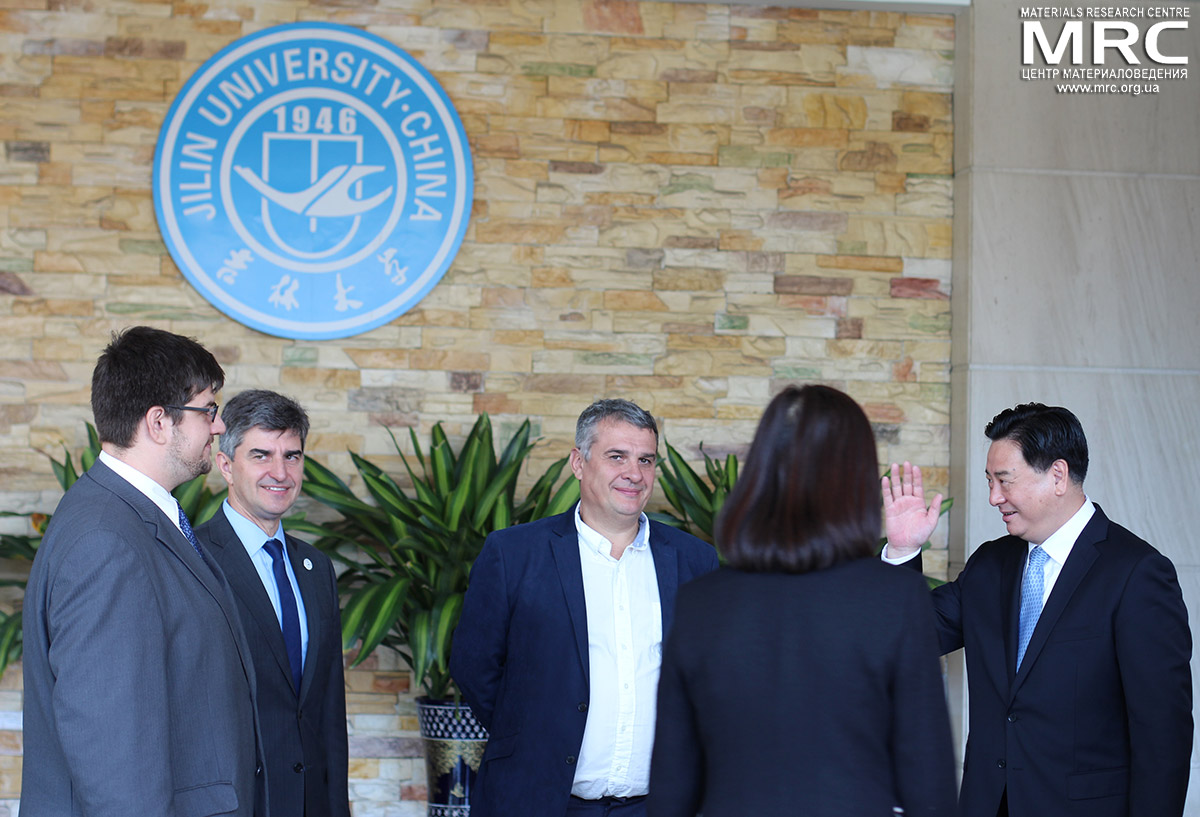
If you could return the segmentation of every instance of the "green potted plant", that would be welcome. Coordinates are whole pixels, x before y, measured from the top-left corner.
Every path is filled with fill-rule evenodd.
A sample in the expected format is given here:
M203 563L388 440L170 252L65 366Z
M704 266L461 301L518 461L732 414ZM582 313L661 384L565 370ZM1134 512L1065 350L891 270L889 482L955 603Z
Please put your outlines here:
M0 534L0 559L32 563L52 515L38 512L23 513L2 511L0 517L29 517L33 534ZM190 518L197 525L207 520L216 512L227 493L227 488L215 493L206 486L204 474L178 486L172 493ZM64 492L76 482L80 473L88 471L99 455L101 446L95 427L90 423L86 423L89 446L79 455L80 467L77 472L70 452L64 449L64 458L62 462L50 458L53 471ZM0 612L0 674L12 663L20 659L23 647L22 634L23 617L19 605L13 613ZM25 589L26 579L2 579L0 585Z
M392 436L412 486L406 489L376 464L351 452L352 461L372 502L362 500L324 465L306 458L304 493L337 512L339 518L326 524L289 519L292 529L316 535L315 544L343 566L338 585L343 599L343 644L360 646L353 664L358 664L381 646L396 651L411 668L413 683L425 693L418 701L418 713L425 742L430 813L466 813L470 785L482 754L486 732L453 693L449 664L452 636L460 614L471 567L490 531L564 512L579 498L578 482L571 477L556 488L567 458L556 461L538 478L523 500L515 498L522 467L534 447L529 420L524 421L497 458L490 419L484 412L455 452L440 423L433 427L427 453L410 428L416 469Z

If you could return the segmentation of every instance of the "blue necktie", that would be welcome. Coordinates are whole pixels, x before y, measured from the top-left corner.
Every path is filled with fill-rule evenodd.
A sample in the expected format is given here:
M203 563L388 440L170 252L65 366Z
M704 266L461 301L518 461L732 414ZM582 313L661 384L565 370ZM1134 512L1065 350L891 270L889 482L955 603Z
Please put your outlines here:
M1049 555L1039 544L1029 553L1028 562L1022 584L1018 643L1016 662L1018 671L1042 608L1044 587L1044 567Z
M181 506L177 504L179 515L179 522L181 531L205 564L212 570L212 566L206 557L200 545L192 527L190 521ZM215 570L212 571L216 574Z
M273 572L278 591L281 610L281 626L293 679L295 691L299 692L302 676L302 658L301 639L297 603L285 567L282 545L278 539L270 539L263 545L272 558Z

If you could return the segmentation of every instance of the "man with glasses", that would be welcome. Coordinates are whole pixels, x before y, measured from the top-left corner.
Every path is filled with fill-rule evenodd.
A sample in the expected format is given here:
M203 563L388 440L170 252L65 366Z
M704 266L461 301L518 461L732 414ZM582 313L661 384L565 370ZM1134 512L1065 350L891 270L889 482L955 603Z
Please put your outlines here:
M215 358L196 341L149 327L134 327L114 336L93 370L91 401L102 451L97 461L66 493L48 526L31 571L24 602L24 754L21 807L27 814L102 817L175 817L186 814L266 815L265 782L259 759L253 666L234 603L220 569L195 538L190 522L169 491L210 469L212 436L225 430L214 399L225 377Z

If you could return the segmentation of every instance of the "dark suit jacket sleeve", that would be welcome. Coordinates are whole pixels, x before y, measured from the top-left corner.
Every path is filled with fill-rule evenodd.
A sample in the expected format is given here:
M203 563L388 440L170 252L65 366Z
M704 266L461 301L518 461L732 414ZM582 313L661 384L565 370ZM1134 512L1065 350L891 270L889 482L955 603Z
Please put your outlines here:
M166 634L155 614L161 603L138 552L107 531L93 531L72 542L72 552L58 562L56 572L48 578L46 624L50 640L49 665L54 675L53 702L58 739L69 767L72 785L85 813L99 817L170 814L174 785L171 767L167 678L163 659Z
M325 698L322 704L322 717L321 732L326 748L327 771L329 786L330 813L336 817L350 817L348 789L348 738L345 697L344 663L339 652L329 664L328 675L324 682ZM331 639L333 647L341 647L341 619L335 572L329 559L322 559L328 579L328 590L334 611L333 622L337 632Z
M970 559L956 580L939 586L932 591L932 596L940 653L944 655L962 648L964 644L962 625L961 592L961 582L971 567ZM923 574L923 558L919 552L916 557L900 564L896 567L913 570Z
M1115 633L1118 664L1124 690L1129 723L1131 765L1130 782L1130 815L1183 815L1188 782L1193 731L1190 661L1192 644L1186 611L1176 573L1168 559L1153 551L1135 565L1117 610Z
M912 592L907 595L900 640L896 654L896 669L893 676L891 754L900 804L911 817L949 815L954 807L956 786L951 733L930 595L919 583L914 582Z
M699 813L701 794L704 790L704 761L702 743L683 673L680 643L688 628L688 622L676 622L673 632L667 636L661 669L657 703L656 729L651 764L652 795L647 804L648 817L694 817Z
M460 620L453 638L451 657L451 676L476 717L487 729L491 730L493 714L506 660L509 611L503 558L496 533L487 538L472 568Z

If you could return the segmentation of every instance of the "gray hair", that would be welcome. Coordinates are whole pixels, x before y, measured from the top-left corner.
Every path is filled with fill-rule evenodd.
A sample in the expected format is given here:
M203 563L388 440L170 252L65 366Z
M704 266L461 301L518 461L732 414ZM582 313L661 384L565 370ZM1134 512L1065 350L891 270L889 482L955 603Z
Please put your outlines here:
M658 429L654 418L651 414L634 403L623 399L602 399L596 401L585 409L578 418L575 437L575 445L586 460L590 459L590 451L597 435L597 428L601 422L609 420L627 423L637 428L650 430L654 433L657 443Z
M224 405L221 415L226 427L225 432L220 435L219 450L232 460L236 450L241 444L247 431L256 427L271 431L292 431L298 433L303 451L309 429L309 419L303 408L293 399L269 390L254 389L241 392L232 398Z

